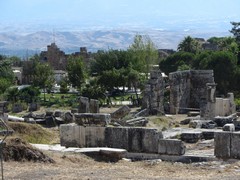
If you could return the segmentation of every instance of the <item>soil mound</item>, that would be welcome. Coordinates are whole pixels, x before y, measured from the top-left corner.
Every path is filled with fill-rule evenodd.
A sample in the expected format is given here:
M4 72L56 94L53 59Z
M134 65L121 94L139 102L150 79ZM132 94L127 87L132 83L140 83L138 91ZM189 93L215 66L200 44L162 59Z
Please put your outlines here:
M50 163L54 163L55 161L46 155L41 152L40 150L36 149L29 144L25 142L19 138L12 138L6 140L6 145L3 149L3 159L6 161L12 160L15 161L22 161L20 162L28 161L39 162Z

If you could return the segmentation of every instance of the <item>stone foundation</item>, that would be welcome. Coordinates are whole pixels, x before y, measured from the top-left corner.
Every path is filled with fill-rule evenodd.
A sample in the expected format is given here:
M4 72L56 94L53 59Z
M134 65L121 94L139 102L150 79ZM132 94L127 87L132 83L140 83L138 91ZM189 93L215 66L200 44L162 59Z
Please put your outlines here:
M240 145L240 132L218 132L216 133L215 134L214 140L215 142L215 147L214 152L215 156L219 158L226 159L233 158L240 159L240 153L239 149Z
M60 142L62 146L71 147L106 147L126 149L128 152L143 153L151 153L173 155L181 155L185 153L185 147L181 140L176 140L162 139L163 137L162 132L160 132L156 129L150 128L116 127L85 127L74 124L64 124L60 126Z

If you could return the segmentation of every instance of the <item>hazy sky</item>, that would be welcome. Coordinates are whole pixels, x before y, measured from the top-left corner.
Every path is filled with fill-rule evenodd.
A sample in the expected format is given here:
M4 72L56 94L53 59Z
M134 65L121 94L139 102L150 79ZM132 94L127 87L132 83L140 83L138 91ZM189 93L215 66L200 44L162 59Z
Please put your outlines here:
M92 25L108 27L128 26L159 27L159 28L165 23L181 23L181 21L187 22L190 24L199 21L215 20L228 21L240 21L240 0L0 0L0 5L1 9L0 14L0 23L30 23L45 22L49 24L53 23L54 24L75 23L84 26L94 26Z

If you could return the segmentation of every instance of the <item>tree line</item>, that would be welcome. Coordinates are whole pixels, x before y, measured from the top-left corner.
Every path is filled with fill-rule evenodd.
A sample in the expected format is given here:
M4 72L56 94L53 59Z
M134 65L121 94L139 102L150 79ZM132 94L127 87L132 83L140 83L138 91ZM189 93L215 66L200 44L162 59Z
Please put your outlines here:
M234 35L231 37L213 37L207 40L209 44L215 45L218 50L204 50L201 43L197 39L187 36L179 43L177 52L161 60L157 47L152 41L149 36L143 35L136 35L131 45L125 50L113 50L115 49L101 50L92 54L92 58L89 66L85 65L82 57L69 56L66 69L68 76L60 81L60 92L67 93L69 84L78 89L81 94L90 98L106 98L106 92L111 95L122 87L121 93L130 88L135 90L137 100L138 96L137 89L143 89L145 83L148 78L152 65L158 64L161 71L167 74L174 71L194 69L213 69L215 80L219 94L225 94L230 91L234 91L236 93L240 92L240 84L238 84L240 75L240 23L232 22L232 29L229 31ZM32 81L32 85L27 92L30 94L37 94L35 89L43 89L45 93L50 92L54 82L52 67L47 63L40 62L39 55L35 55L30 60L32 63L31 67L25 72ZM21 65L21 60L16 57L8 57L0 55L0 89L1 99L8 97L9 91L13 91L9 87L17 83L10 66L17 63Z

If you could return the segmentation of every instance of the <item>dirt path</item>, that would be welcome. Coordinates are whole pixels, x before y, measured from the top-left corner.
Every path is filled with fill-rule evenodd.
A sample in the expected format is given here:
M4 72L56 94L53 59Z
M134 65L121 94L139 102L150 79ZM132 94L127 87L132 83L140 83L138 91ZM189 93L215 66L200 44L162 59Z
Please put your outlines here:
M57 162L53 164L49 163L18 162L4 162L4 175L5 179L167 179L175 180L173 179L205 179L203 180L212 179L240 179L240 162L237 161L233 163L219 162L215 162L188 164L164 162L152 161L130 162L123 160L116 163L104 162L100 162L81 154L65 154L53 152L45 152Z

